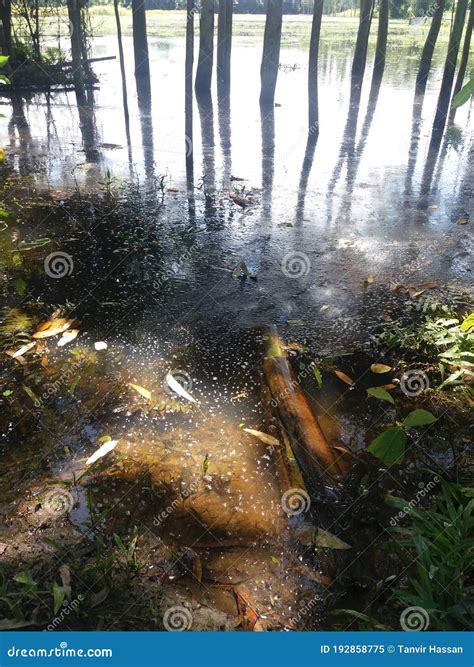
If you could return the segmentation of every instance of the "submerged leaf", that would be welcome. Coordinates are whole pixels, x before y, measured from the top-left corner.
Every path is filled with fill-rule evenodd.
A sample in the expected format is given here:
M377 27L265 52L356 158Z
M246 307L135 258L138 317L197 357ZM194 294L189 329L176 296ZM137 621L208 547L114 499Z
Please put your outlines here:
M373 363L370 367L370 369L373 373L378 374L383 374L388 372L392 370L391 366L379 363Z
M193 403L197 402L182 386L173 376L169 371L166 376L166 382L169 388L173 391L179 396Z
M279 446L280 442L274 437L260 431L248 428L243 428L242 430L247 433L255 437L265 444L273 446Z
M79 333L79 329L70 329L63 333L60 339L57 343L57 347L62 347L71 342L77 337Z
M132 388L148 401L152 401L152 395L150 391L143 387L132 383L128 383L128 385Z
M110 440L104 444L92 455L86 460L86 465L89 465L93 463L104 456L115 448L118 443L118 440Z
M437 417L436 417L430 412L426 410L422 409L416 409L408 414L402 422L405 427L409 428L431 424L437 421Z
M382 387L372 387L367 389L367 394L375 398L389 402L394 404L395 402L392 396Z
M350 386L354 386L355 382L346 374L342 371L338 370L334 370L335 375L341 380Z
M335 535L320 528L317 528L315 536L313 541L314 545L322 548L335 549L346 550L352 547Z

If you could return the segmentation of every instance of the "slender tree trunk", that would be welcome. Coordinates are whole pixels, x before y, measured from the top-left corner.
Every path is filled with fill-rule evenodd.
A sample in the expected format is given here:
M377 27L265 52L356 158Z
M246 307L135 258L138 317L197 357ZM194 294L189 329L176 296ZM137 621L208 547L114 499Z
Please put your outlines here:
M368 44L373 12L373 4L374 0L360 0L360 11L359 24L355 50L352 68L352 86L357 86L361 87L364 75L366 65Z
M474 18L474 0L471 0L469 18L466 29L460 65L453 92L453 96L457 94L461 90L466 72L470 49ZM455 114L456 109L453 109L453 117Z
M82 60L82 51L81 22L79 0L67 0L68 16L70 23L71 54L73 70L73 78L75 90L79 106L85 106L84 76Z
M132 0L133 28L133 37L135 68L135 77L149 78L150 74L147 34L145 4L145 0Z
M197 94L208 93L211 87L214 53L214 0L202 0L200 22L200 37L198 63L196 73L195 88Z
M467 0L458 0L454 20L453 26L449 42L446 60L437 106L434 123L435 131L441 131L444 127L449 108L454 76L467 9Z
M11 9L11 0L0 0L0 49L2 55L11 55L12 51L11 47L12 43Z
M114 9L116 25L120 65L122 85L123 105L126 125L128 133L129 121L128 97L127 90L127 86L125 68L125 64L123 48L121 24L119 10L119 4L118 0L114 0Z
M219 0L218 31L217 56L217 70L218 84L228 89L230 88L230 73L231 55L232 33L233 5L233 0Z
M323 4L323 0L315 0L314 4L312 24L309 51L308 84L308 109L309 113L308 118L310 134L318 133L319 129L318 92L318 61L319 45Z
M188 194L193 194L194 190L193 133L193 88L192 84L194 56L194 12L195 14L194 0L187 0L186 31L185 75L185 141L186 169Z
M372 81L372 86L379 84L383 76L385 67L387 43L389 18L389 0L380 0L379 7L379 15L377 39L374 65Z
M428 77L431 65L434 50L439 33L443 16L445 5L445 0L436 0L435 9L431 22L430 28L423 48L420 61L417 75L415 92L416 96L423 96L425 92Z
M260 104L265 106L273 104L278 73L282 24L282 0L267 0L267 10L264 37L263 51L260 74L261 76L261 83Z

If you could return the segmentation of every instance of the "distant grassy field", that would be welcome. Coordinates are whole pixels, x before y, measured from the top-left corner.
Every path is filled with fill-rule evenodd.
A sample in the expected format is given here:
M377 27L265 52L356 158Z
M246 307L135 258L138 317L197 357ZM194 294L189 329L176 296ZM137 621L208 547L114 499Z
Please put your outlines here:
M177 11L149 10L147 14L147 31L150 36L166 38L183 37L185 33L186 17L185 11ZM306 46L309 42L309 37L311 26L311 15L284 15L282 41L285 45ZM391 46L398 44L420 46L424 41L430 25L409 26L407 20L390 20L390 38ZM324 16L321 36L321 40L355 40L358 22L358 18ZM233 35L243 42L263 38L265 15L236 14L234 18ZM94 6L89 10L94 35L99 36L115 34L115 20L112 6ZM123 33L129 37L132 33L132 10L121 8L120 12ZM44 17L44 28L48 34L53 35L58 33L57 18L51 19ZM449 20L447 16L438 39L445 42L449 39ZM61 20L61 34L67 37L67 16L64 10L64 26ZM372 27L371 40L376 41L376 18ZM198 33L199 17L195 16L195 31Z

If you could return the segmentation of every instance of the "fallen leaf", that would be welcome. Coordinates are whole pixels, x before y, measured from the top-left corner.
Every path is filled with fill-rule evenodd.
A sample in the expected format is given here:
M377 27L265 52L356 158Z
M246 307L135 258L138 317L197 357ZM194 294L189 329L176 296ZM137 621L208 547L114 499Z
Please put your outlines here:
M367 284L371 284L375 282L375 279L373 275L368 275L364 280L364 284L369 285Z
M327 311L330 307L330 305L328 304L324 304L326 305L321 306L320 311L321 312Z
M97 351L103 351L108 349L108 344L105 342L103 341L99 341L94 343L94 349Z
M60 334L69 329L74 325L79 324L78 320L74 319L56 318L45 322L38 326L32 337L36 339L40 339L49 337Z
M323 548L335 549L339 549L343 550L352 548L351 546L336 536L318 527L313 542L317 546Z
M394 404L395 402L392 396L388 392L387 390L381 387L372 387L367 389L368 396L371 396L380 400L383 400Z
M114 449L118 443L118 440L110 440L104 444L92 455L86 460L86 465L89 465L95 462L99 459L103 457L108 453Z
M280 442L274 437L260 431L248 428L243 428L242 430L247 433L255 437L265 444L275 446L279 446Z
M193 398L182 386L173 376L169 371L166 376L166 382L169 388L181 397L193 403L197 403L196 399Z
M24 345L16 351L10 354L10 351L5 352L14 359L20 356L22 356L28 351L34 347L37 343L34 341Z
M346 374L342 371L338 370L334 370L335 375L341 380L350 386L354 386L355 382Z
M438 205L434 204L433 204L428 207L431 209L437 209L438 207Z
M373 363L370 367L370 369L373 373L378 374L383 374L388 372L392 370L392 368L391 367L384 364L378 363Z
M79 329L69 329L63 333L60 339L57 343L57 347L61 347L67 344L76 338L79 333Z
M167 190L168 192L175 193L179 192L179 189L177 187L171 186L172 187L168 187Z
M143 397L150 402L152 398L152 395L150 391L143 387L132 383L128 383L128 385L136 391Z
M457 224L461 225L465 225L469 223L469 218L462 216L457 220Z

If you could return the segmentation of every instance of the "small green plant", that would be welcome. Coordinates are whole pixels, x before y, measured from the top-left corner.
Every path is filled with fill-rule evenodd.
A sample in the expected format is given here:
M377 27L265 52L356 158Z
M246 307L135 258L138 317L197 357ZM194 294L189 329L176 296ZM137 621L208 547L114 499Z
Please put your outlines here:
M406 431L418 427L431 424L437 421L437 418L429 411L422 409L417 409L410 412L402 421L397 421L394 426L390 426L372 441L367 450L376 457L382 460L384 464L389 465L401 463L404 458L407 439Z
M394 597L405 604L423 608L429 615L430 630L462 630L470 627L474 602L472 583L469 587L469 579L472 575L472 566L474 554L474 501L471 490L440 479L441 493L433 497L432 508L409 507L409 523L408 527L396 527L390 530L397 536L386 547L397 554L403 567L402 571L407 573L402 582L404 587L394 591ZM386 498L387 504L398 509L406 510L407 500L390 496Z

